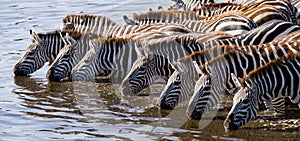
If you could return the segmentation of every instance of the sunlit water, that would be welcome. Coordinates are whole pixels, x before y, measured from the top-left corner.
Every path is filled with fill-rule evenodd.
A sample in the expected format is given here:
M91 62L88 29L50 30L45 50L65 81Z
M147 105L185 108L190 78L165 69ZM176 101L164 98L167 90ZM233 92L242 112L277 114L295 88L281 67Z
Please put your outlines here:
M257 120L252 121L248 124L237 131L225 133L222 125L230 105L230 96L225 104L225 110L219 112L214 120L205 129L199 129L199 122L186 119L184 106L177 108L174 112L168 111L160 111L155 107L155 103L158 96L163 87L163 84L159 84L152 87L151 96L131 96L122 98L115 93L114 89L110 83L74 83L70 82L58 83L51 83L46 80L45 76L48 66L45 66L30 77L14 77L12 70L13 66L24 52L31 40L29 34L29 30L32 29L37 32L45 32L54 30L59 28L62 20L67 14L76 13L103 14L117 22L122 23L122 16L125 14L131 17L132 13L137 12L138 13L145 12L150 8L155 9L159 6L167 7L171 5L171 1L166 0L162 1L157 0L139 1L135 0L131 1L112 0L108 1L93 1L89 0L85 1L65 1L61 0L39 1L2 0L0 3L0 68L0 139L7 140L75 140L79 139L92 140L157 140L161 139L174 140L189 140L196 139L205 140L209 139L232 140L240 139L251 140L298 140L300 137L300 116L299 111L291 112L289 117L285 118L274 117L271 113L265 113L262 110Z

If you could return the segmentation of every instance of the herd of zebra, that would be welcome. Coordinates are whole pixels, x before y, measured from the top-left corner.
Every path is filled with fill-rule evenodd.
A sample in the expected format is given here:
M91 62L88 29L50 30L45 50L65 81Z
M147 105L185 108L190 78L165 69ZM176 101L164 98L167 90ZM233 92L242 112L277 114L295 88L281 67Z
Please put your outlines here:
M215 2L211 0L172 0L176 3L167 10L161 8L140 14L134 13L132 20L125 15L123 17L125 23L121 24L115 22L105 16L88 14L70 14L63 19L61 29L45 33L36 33L30 30L32 41L25 53L16 64L13 71L16 76L26 76L41 68L48 61L50 66L45 77L50 81L86 81L92 79L96 76L105 75L118 78L120 85L119 90L125 94L132 93L137 94L159 79L163 79L168 82L157 101L158 105L161 109L171 110L184 101L189 100L186 114L193 119L201 119L202 114L209 111L218 104L223 96L229 94L234 95L232 107L224 123L225 129L234 130L245 124L256 117L259 109L259 105L263 103L267 106L273 106L276 112L282 113L286 109L286 96L295 104L299 104L300 88L300 10L300 0L233 0L226 2Z

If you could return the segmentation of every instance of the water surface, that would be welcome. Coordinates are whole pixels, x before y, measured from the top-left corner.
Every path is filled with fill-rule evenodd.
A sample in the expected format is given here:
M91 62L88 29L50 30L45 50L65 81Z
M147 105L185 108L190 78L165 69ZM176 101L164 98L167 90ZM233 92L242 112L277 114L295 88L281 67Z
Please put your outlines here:
M151 95L147 96L131 96L121 98L115 91L114 87L109 83L98 83L48 82L45 77L48 66L46 65L40 70L32 74L31 77L14 77L12 70L13 66L21 56L31 41L29 34L29 30L31 29L37 32L45 32L52 31L59 28L62 20L66 15L71 14L87 13L92 14L102 14L107 16L118 23L122 23L122 16L125 14L130 17L134 12L138 13L145 12L150 8L155 9L159 6L167 7L171 5L171 1L160 1L156 0L140 1L135 0L129 1L114 0L108 1L101 0L95 1L88 0L83 2L76 0L70 1L62 0L40 1L1 0L0 5L0 76L0 129L0 138L4 140L75 140L79 139L96 140L157 140L161 139L172 140L190 140L194 139L207 140L298 140L300 136L300 116L299 111L292 111L287 118L273 116L270 112L261 111L258 119L251 122L239 130L225 133L222 125L229 108L230 108L231 96L224 101L224 110L220 111L212 122L205 129L199 129L199 125L198 121L188 120L185 114L185 105L183 104L173 111L161 111L155 107L155 103L160 91L163 89L163 84L158 84L151 87Z

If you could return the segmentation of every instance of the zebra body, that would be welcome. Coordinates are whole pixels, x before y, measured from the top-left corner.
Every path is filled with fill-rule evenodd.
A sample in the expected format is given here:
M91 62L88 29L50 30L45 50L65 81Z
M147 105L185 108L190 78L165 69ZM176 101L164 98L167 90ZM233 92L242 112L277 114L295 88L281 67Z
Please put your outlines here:
M270 42L271 41L284 35L300 29L299 26L289 22L275 21L277 22L265 24L253 30L252 30L245 34L231 38L225 38L217 34L207 34L201 38L196 39L190 38L182 39L178 39L178 43L173 45L175 49L179 45L187 48L183 51L187 51L189 54L201 49L210 48L215 46L230 45L243 46L248 45L252 45ZM145 57L141 60L138 61L141 63L134 65L126 78L131 78L123 80L128 82L131 86L131 90L137 92L151 85L153 81L148 81L155 79L154 76L153 74L159 75L160 77L167 78L171 75L166 75L155 72L155 68L166 68L168 70L173 70L170 64L162 63L158 63L164 58L161 56L159 57L154 57L154 59L145 59L148 57ZM172 59L169 61L177 61L176 59L170 58L174 54L171 50L167 52L163 51L164 50L157 48L159 52L155 52L152 54L158 54L167 55L169 52L169 59ZM155 63L154 67L146 69L150 61ZM220 52L219 56L225 52ZM166 97L169 94L165 93ZM210 38L204 38L208 36ZM180 78L185 78L184 76ZM137 84L136 82L141 82ZM165 103L161 105L166 105ZM220 38L220 40L216 39ZM142 88L139 86L143 86Z
M232 35L234 35L233 36L242 34L247 32L258 27L256 23L247 17L241 14L233 12L228 12L218 16L214 17L213 19L201 21L195 21L188 20L190 21L185 21L181 23L180 24L184 25L192 30L192 31L197 32L204 32L219 31L223 31Z
M257 24L253 21L247 17L241 14L234 12L228 12L205 20L201 20L201 18L194 13L196 12L188 11L182 11L169 10L165 11L151 11L145 14L141 14L141 15L134 14L134 19L129 23L133 24L140 25L155 23L175 23L183 25L187 27L193 31L194 32L203 32L220 31L224 31L231 34L232 35L237 35L242 34L251 30L257 27Z
M229 93L235 93L236 89L230 76L232 72L239 77L242 77L251 71L281 56L286 56L290 52L295 54L300 50L299 46L300 46L299 38L300 32L297 31L285 37L269 43L256 46L241 47L240 51L231 51L219 56L212 60L208 62L209 66L204 66L203 70L208 67L209 71L207 71L200 77L205 77L210 82L195 82L197 83L206 84L202 85L196 84L197 86L191 99L190 100L188 112L187 112L190 117L194 119L200 119L203 112L209 110L219 102L222 94L223 94L227 91ZM210 87L210 91L204 91L206 87Z
M256 2L255 2L248 5L236 5L226 6L218 10L214 10L210 11L211 10L207 8L197 9L193 10L199 15L204 16L209 15L210 17L213 16L219 15L226 12L231 11L238 12L244 15L254 21L257 25L261 25L264 23L274 20L279 20L288 21L294 23L298 23L299 13L297 9L288 1L284 0L261 0Z
M14 74L17 75L23 75L25 76L30 74L41 68L46 62L51 62L55 59L59 52L64 46L64 43L61 37L66 35L66 33L70 33L73 31L60 31L58 30L50 32L44 33L40 33L36 34L36 33L30 30L30 33L32 38L32 42L26 50L26 52L19 60L15 65L14 68Z
M225 129L234 130L238 129L240 126L244 125L248 122L256 117L259 109L258 104L262 102L262 100L269 100L278 97L283 97L281 96L289 97L293 103L299 103L300 95L300 82L299 84L300 76L300 53L296 54L289 54L289 56L277 59L257 69L252 71L245 76L241 81L241 83L238 82L237 85L241 88L233 98L233 105L224 123Z

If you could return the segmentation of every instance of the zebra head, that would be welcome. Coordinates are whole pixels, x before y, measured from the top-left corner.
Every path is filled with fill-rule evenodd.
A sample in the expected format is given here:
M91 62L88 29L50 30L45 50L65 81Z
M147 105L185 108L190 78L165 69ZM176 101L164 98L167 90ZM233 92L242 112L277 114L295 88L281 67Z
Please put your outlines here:
M66 39L64 48L61 49L58 55L50 67L47 73L47 79L51 81L61 81L62 79L69 78L71 70L83 57L88 50L89 48L88 43L90 38L86 37L87 35L82 36L82 34L78 32L71 32L71 35L67 34L65 37ZM82 44L82 42L84 42L87 44Z
M190 118L200 120L203 113L208 110L212 108L212 106L209 101L212 100L210 93L211 93L211 77L209 74L205 73L202 73L198 81L196 82L194 91L193 95L190 100L188 105L187 114Z
M224 122L224 128L227 130L237 130L240 126L244 125L252 119L253 119L257 116L259 106L258 105L258 98L255 94L255 87L250 79L246 78L246 80L243 88L242 85L239 81L234 75L233 77L235 84L236 82L237 87L241 87L237 93L235 95L233 99L233 104L232 108L228 114L226 119Z
M40 37L40 36L44 36L40 34L37 34L31 30L30 29L30 34L32 38L32 42L26 50L25 54L23 55L15 65L13 70L15 75L18 76L26 76L34 72L39 69L43 66L45 62L50 61L49 53L47 51L48 47L48 43L49 41L45 39Z
M174 109L177 104L187 99L188 99L192 92L193 87L196 81L199 77L199 75L195 67L196 64L191 60L188 61L186 60L182 62L178 61L175 65L174 63L173 67L175 70L168 80L167 84L166 84L164 89L162 92L158 101L158 105L159 105L161 109L165 109L170 110Z
M174 70L170 64L168 63L168 59L162 56L153 54L150 53L145 55L144 51L142 51L140 56L139 57L134 63L130 71L125 78L122 83L120 88L123 93L126 92L130 91L134 93L137 93L148 87L152 84L154 83L154 81L160 77L164 79L165 79L165 76L170 76L171 74Z
M181 93L181 86L180 88L182 78L183 76L181 75L183 75L182 71L177 68L176 69L176 65L174 65L175 70L168 80L168 81L165 87L160 96L158 101L158 105L159 105L161 109L172 110L174 109L177 104L179 100L179 96Z

